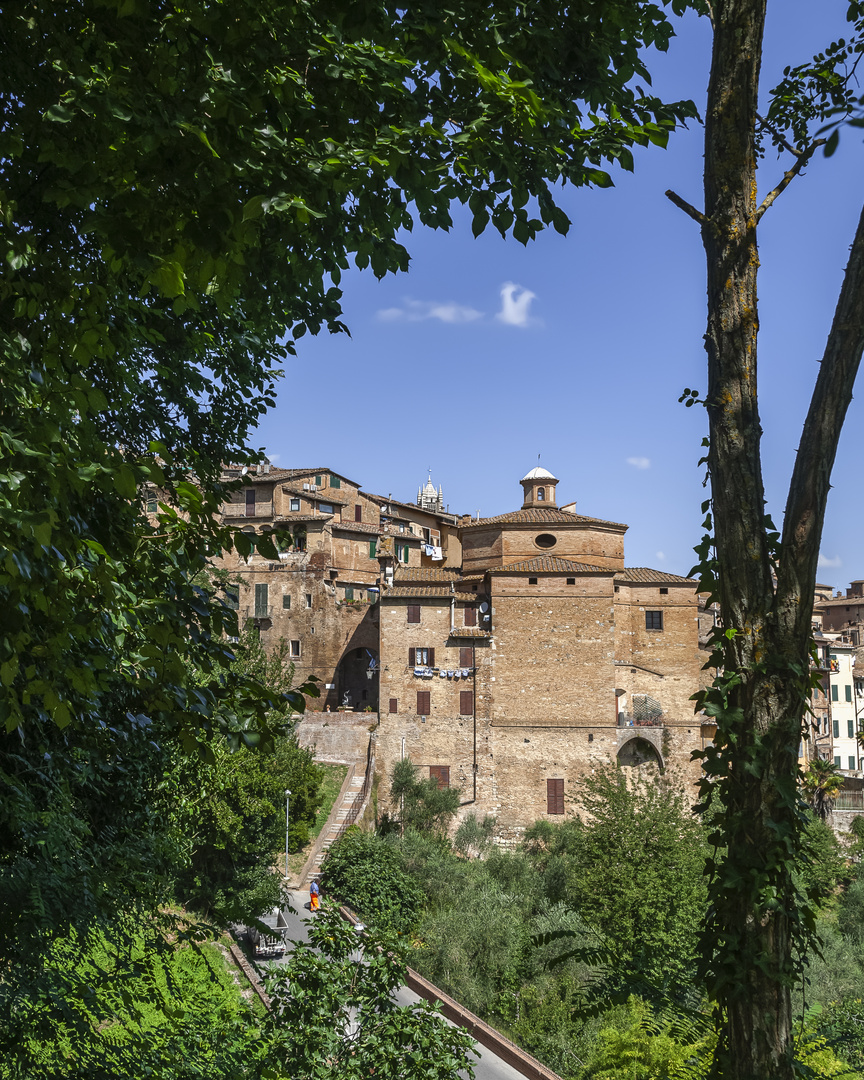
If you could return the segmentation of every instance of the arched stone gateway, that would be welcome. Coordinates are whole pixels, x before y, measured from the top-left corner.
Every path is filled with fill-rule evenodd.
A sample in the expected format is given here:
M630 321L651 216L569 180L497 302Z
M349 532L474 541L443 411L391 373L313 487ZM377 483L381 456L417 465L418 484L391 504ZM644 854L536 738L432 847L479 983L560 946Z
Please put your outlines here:
M339 663L336 674L336 685L338 705L361 711L367 708L377 711L378 707L379 683L378 679L379 669L378 651L361 646L348 649L343 655Z
M627 738L620 740L617 755L618 766L626 768L637 768L645 766L656 766L661 772L665 767L661 750L655 743L655 739L651 738L651 734L639 734L631 733Z

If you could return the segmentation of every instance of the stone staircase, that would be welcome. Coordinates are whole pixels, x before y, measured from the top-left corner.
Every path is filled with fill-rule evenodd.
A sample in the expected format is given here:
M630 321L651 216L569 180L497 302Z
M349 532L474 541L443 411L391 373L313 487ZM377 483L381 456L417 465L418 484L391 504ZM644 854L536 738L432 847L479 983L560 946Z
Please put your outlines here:
M353 811L356 815L357 802L362 797L365 777L362 769L356 769L348 784L339 803L335 805L322 831L324 838L317 855L310 866L301 885L305 886L320 873L321 865L330 847L345 830Z

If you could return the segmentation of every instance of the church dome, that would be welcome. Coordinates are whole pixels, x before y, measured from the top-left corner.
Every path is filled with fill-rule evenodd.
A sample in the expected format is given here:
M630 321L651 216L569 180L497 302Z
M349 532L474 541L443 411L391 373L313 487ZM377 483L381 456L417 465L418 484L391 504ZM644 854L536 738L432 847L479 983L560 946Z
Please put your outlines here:
M548 480L557 481L557 479L552 473L538 465L522 478L521 483L534 480Z

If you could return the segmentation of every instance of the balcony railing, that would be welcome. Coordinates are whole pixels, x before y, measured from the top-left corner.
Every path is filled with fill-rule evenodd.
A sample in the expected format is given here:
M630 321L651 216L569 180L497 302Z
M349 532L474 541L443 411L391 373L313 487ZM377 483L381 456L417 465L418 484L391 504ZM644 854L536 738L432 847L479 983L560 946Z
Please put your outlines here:
M663 721L661 717L637 717L625 712L619 712L618 717L618 727L663 727Z
M839 810L864 812L864 791L845 791L837 794L834 801L834 809Z

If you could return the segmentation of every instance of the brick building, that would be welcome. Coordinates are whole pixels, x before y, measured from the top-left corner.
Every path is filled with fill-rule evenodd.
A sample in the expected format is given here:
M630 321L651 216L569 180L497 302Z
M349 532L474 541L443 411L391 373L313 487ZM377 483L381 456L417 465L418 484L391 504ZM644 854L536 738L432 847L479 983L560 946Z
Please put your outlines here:
M387 803L387 779L394 762L405 755L440 782L461 789L463 812L495 814L501 837L514 836L536 818L562 814L576 778L600 766L663 767L690 784L699 771L689 758L714 732L700 723L689 700L702 681L695 582L663 571L624 567L624 525L576 514L574 504L557 507L557 478L539 466L522 479L522 508L489 518L450 515L430 479L413 504L363 491L358 483L329 469L277 469L265 464L243 475L244 486L223 509L224 518L250 532L271 532L280 557L275 562L258 554L222 563L241 582L238 599L241 618L257 626L265 644L287 640L299 680L315 674L323 685L318 708L379 712L375 741L382 809Z

